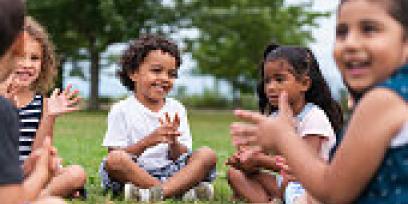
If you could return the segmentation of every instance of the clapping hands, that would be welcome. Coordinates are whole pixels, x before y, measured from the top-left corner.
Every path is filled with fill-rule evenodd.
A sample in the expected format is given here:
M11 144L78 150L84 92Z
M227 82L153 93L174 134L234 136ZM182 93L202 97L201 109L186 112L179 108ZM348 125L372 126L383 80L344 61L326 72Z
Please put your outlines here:
M167 112L166 111L164 119L160 118L159 121L161 126L157 128L150 137L150 140L153 146L154 145L161 143L166 143L170 145L176 143L176 138L182 134L177 130L180 126L180 118L177 113L175 115L173 119L174 120L172 120Z

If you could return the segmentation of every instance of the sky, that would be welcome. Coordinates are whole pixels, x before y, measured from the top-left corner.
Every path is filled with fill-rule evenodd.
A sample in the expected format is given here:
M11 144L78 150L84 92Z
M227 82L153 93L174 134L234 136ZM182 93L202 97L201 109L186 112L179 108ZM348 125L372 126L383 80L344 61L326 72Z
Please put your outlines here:
M334 97L337 98L337 90L343 87L342 81L339 72L338 72L332 56L335 33L335 11L339 0L314 0L313 3L312 9L316 11L331 11L334 13L328 18L322 18L318 20L319 28L314 28L312 31L315 41L309 44L319 63L323 74L330 86ZM191 73L196 64L189 53L185 53L183 56L183 63L180 68L180 76L178 80L176 80L175 87L183 86L187 88L187 93L192 94L197 94L202 93L205 88L210 89L214 88L215 80L210 76L193 76ZM100 96L120 97L127 94L126 90L115 75L115 70L118 69L117 65L113 65L101 70L100 83ZM69 77L70 64L67 64L64 75L65 77L64 84L73 83L74 87L79 89L82 96L87 97L89 94L89 82L76 77ZM120 54L126 47L124 44L116 44L109 47L105 55L108 53ZM197 31L191 30L187 30L173 36L176 40L182 36L192 36L197 35ZM226 82L219 82L219 86L221 93L230 93L231 89ZM286 0L286 3L291 4L298 4L304 2L304 0ZM88 67L87 62L80 65L86 67ZM84 73L86 78L89 78L89 73ZM191 84L195 84L195 86L191 86Z

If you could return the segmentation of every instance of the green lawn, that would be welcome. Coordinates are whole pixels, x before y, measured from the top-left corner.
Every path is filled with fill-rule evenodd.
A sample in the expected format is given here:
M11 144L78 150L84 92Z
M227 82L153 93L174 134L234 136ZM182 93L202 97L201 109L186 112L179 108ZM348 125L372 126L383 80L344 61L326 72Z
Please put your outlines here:
M113 199L110 195L103 195L100 186L100 180L97 172L101 159L106 155L107 151L101 145L106 129L106 122L107 112L79 112L66 115L58 119L55 134L55 144L64 160L64 164L80 164L85 168L88 175L88 180L87 187L89 195L87 201L79 201L75 200L71 203L127 203L117 198ZM234 151L230 143L229 130L229 126L233 119L231 111L189 111L189 120L193 138L193 148L197 148L201 146L208 146L217 152L218 159L217 168L218 177L215 183L215 200L210 203L228 203L231 193L226 180L225 173L226 168L224 164L225 159ZM180 203L180 202L168 200L164 203Z

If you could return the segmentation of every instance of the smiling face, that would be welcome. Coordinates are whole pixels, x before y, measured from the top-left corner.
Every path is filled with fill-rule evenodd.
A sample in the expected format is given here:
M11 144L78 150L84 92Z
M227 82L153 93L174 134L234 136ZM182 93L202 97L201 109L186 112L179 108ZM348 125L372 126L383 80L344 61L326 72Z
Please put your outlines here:
M356 92L361 92L379 82L383 81L389 76L398 68L407 62L408 50L408 44L403 34L403 28L400 23L390 16L386 10L387 6L386 3L376 2L364 0L357 0L355 1L349 1L342 4L339 10L336 35L336 40L334 52L334 56L339 69L344 79L350 88Z
M168 53L164 52L160 50L154 50L149 52L140 65L139 68L129 75L129 77L134 83L135 87L134 91L137 98L140 102L151 109L156 109L161 107L164 103L164 99L171 90L174 82L177 77L176 59Z
M41 71L42 61L42 49L40 43L33 38L26 32L24 32L23 40L24 38L23 52L15 56L16 68L13 74L17 83L22 87L30 87L38 78Z
M305 93L308 89L310 85L310 78L303 76L296 77L293 73L294 71L292 66L287 61L282 59L277 60L269 61L265 63L264 68L264 90L269 103L273 107L277 108L279 103L279 96L284 90L288 95L288 99L289 103L296 114L301 110L305 103Z

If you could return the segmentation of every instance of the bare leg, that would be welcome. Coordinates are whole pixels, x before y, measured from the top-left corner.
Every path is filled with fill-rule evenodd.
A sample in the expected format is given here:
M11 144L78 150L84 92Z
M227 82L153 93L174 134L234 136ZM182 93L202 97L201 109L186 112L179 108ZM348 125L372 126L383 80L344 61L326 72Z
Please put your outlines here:
M143 169L137 165L125 151L120 150L116 150L110 152L107 157L106 165L106 169L111 177L118 181L123 183L130 182L139 187L144 188L149 188L153 186L160 185L160 181L150 175Z
M66 204L66 202L61 199L54 197L49 197L41 199L40 199L32 203L33 204Z
M235 195L246 200L251 203L265 203L269 202L270 198L265 188L259 183L257 179L250 177L246 175L241 171L232 167L227 171L227 175L229 183Z
M283 197L283 191L278 187L275 176L272 175L268 173L262 173L262 172L254 176L254 179L256 179L258 183L262 185L263 188L268 194L271 198L278 198L282 199Z
M41 193L41 197L52 196L56 196L67 197L71 195L76 190L84 186L86 181L86 174L84 170L81 166L77 165L71 165L60 170L60 171L55 177L51 178L50 182L48 184L45 189L43 189Z
M205 177L216 164L216 155L214 151L207 147L203 147L195 151L190 158L186 166L165 182L162 185L164 197L169 197L181 194L189 189L204 179Z

